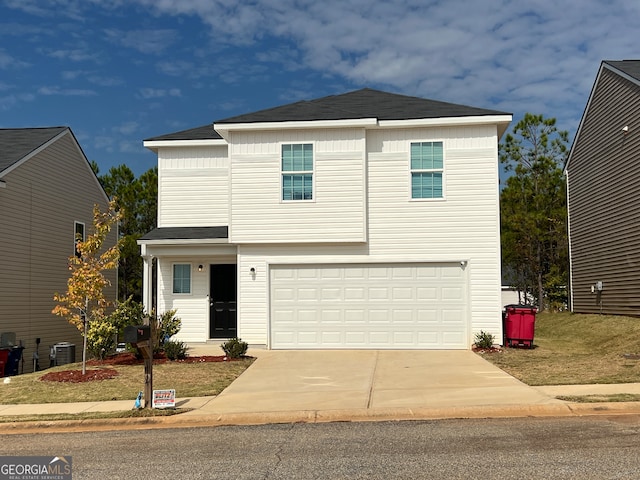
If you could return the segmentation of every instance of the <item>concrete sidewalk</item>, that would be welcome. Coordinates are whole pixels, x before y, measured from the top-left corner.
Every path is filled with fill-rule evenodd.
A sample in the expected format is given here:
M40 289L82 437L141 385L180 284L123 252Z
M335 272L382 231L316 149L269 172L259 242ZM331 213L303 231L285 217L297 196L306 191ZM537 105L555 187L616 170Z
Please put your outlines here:
M640 393L640 384L530 387L515 379L471 351L377 351L373 350L291 351L255 350L249 353L257 357L255 363L217 397L177 398L176 407L194 409L176 416L105 420L85 420L80 422L84 429L134 428L158 428L162 427L330 421L508 417L519 416L557 416L611 413L640 413L640 403L576 404L557 400L555 396L624 393ZM33 405L0 405L0 416L118 411L132 409L135 403L133 399L124 401L89 402ZM47 428L78 430L78 422L47 422ZM0 425L0 432L9 433L29 427L22 422Z

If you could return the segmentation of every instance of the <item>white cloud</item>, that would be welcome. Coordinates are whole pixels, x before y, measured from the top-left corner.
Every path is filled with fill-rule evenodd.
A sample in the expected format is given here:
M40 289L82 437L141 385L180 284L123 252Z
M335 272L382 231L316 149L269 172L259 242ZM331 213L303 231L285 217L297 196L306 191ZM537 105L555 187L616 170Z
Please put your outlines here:
M113 128L113 131L123 135L130 135L138 131L140 127L139 123L134 121L130 121L123 124L117 126Z
M35 95L28 93L23 94L14 94L3 97L0 97L0 110L8 110L12 108L21 103L27 102L31 102L35 100Z
M29 66L28 63L17 59L7 53L2 49L0 49L0 69L19 68L23 68Z
M243 45L272 38L295 46L295 51L287 51L288 46L260 54L257 59L263 62L278 62L285 68L292 68L291 58L305 67L340 77L359 85L377 85L401 92L449 101L489 107L497 103L512 111L542 106L547 116L561 116L565 113L558 111L570 101L583 109L601 59L638 58L637 39L637 20L640 16L640 4L623 0L608 2L588 0L569 6L551 0L478 2L474 0L453 0L434 2L411 0L372 1L368 0L305 2L293 0L257 0L251 3L227 2L220 0L136 0L161 15L196 15L208 26L215 41Z
M167 29L154 30L150 29L146 30L137 30L125 31L114 29L106 29L104 32L108 40L113 43L137 50L142 53L147 54L160 54L176 41L178 34L175 30Z
M70 60L76 62L92 61L97 62L100 60L100 55L97 53L87 48L77 48L73 49L65 49L47 50L43 52L48 56L60 60Z
M159 98L172 97L181 97L181 90L178 88L165 89L149 88L140 88L139 91L140 96L145 99Z
M46 86L38 88L37 93L41 95L48 96L78 96L85 97L98 95L95 91L86 89L62 88L57 86Z

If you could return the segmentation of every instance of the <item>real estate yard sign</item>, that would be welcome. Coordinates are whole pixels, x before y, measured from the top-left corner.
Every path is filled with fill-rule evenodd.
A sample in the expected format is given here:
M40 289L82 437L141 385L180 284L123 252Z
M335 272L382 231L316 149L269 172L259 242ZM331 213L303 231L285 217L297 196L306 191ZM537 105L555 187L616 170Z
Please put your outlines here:
M152 408L175 408L175 389L171 389L167 390L153 390L153 399Z

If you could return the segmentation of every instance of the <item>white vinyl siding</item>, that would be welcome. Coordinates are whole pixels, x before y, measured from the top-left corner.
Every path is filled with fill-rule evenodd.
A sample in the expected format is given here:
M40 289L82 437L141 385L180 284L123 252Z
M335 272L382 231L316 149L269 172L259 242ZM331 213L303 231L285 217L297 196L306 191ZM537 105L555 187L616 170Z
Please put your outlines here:
M229 164L226 147L191 147L189 148L161 148L159 152L158 197L159 227L222 226L229 224Z
M307 243L330 242L365 242L366 236L364 129L345 129L344 130L291 132L263 132L254 136L244 133L233 133L234 145L230 146L231 158L231 180L232 184L231 205L230 241L234 243ZM292 143L313 143L313 201L283 201L280 193L282 188L281 145ZM250 150L244 147L252 140L261 143Z

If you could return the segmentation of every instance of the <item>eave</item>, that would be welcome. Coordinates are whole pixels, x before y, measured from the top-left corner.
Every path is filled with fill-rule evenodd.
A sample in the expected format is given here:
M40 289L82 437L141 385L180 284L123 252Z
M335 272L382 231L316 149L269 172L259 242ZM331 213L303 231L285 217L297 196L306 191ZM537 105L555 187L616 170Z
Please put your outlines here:
M204 140L200 139L201 140L160 140L144 141L143 146L148 149L157 153L159 148L168 148L191 147L214 146L226 146L227 142L222 139L208 139Z
M266 122L226 124L214 124L214 128L222 137L227 138L230 131L270 130L314 129L323 128L370 128L378 125L378 120L375 118L365 118L361 119L333 120L290 121L284 122Z

